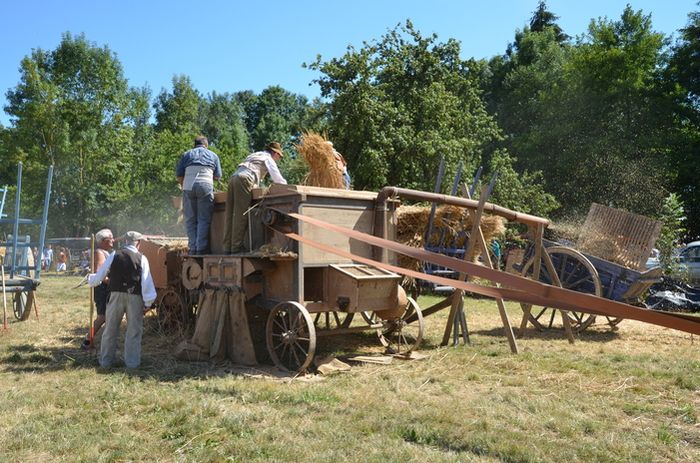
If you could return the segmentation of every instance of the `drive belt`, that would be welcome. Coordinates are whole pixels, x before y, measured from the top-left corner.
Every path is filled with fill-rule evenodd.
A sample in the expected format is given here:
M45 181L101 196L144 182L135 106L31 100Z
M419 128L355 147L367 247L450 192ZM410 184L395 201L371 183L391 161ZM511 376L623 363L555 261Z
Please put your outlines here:
M298 234L281 232L290 238L323 251L397 273L468 291L480 295L566 310L636 320L695 334L700 334L700 318L689 315L655 311L640 308L623 303L538 282L524 277L485 267L481 265L406 245L335 225L321 220L296 213L290 213L275 209L278 213L287 215L299 221L379 247L406 255L419 260L446 267L468 275L485 279L503 285L503 287L493 287L431 275L399 267L354 254L344 250L308 239Z

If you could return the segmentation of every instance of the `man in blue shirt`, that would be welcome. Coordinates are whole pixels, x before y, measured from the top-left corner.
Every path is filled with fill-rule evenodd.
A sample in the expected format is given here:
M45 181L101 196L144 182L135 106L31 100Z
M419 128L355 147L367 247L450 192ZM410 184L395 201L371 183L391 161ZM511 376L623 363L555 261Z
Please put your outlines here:
M196 136L194 143L194 148L184 153L178 163L176 169L176 176L183 189L183 209L185 225L188 237L189 253L193 255L209 254L209 232L214 206L214 195L213 182L221 178L222 172L219 157L208 149L208 139L203 136Z

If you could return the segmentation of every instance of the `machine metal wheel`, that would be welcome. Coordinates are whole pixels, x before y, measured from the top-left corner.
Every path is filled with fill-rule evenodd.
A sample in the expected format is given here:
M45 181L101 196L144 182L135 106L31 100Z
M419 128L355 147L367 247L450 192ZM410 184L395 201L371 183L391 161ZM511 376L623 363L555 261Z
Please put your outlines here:
M380 341L387 349L390 353L401 354L407 354L418 347L422 340L424 332L424 322L421 309L413 298L408 297L408 304L399 318L384 321L384 328L377 330ZM409 324L406 320L415 314L417 318L416 322Z
M266 327L266 341L269 354L273 362L278 368L290 371L303 372L309 367L314 357L316 346L316 333L313 321L305 306L293 301L288 301L276 305L269 314Z
M159 294L157 300L157 315L160 326L166 330L171 330L185 328L189 321L190 315L189 305L182 296L176 289L169 287Z
M33 305L34 299L34 291L26 291L24 292L17 292L13 293L13 304L14 314L17 320L24 321L28 319L31 314L31 310Z
M602 287L597 270L585 256L576 250L561 246L554 246L546 249L552 261L554 268L563 288L601 297L602 293ZM539 330L552 329L557 310L547 307L533 308L528 319ZM580 312L566 311L573 331L579 332L584 330L594 323L595 319L594 315ZM539 278L540 282L551 285L555 283L543 261L542 263ZM522 275L531 278L534 265L534 259L530 259L524 267Z
M320 312L315 314L314 319L314 326L318 329L329 330L343 328L348 328L351 324L354 317L354 313L350 313L331 311L333 312Z
M192 258L184 259L182 266L181 276L182 284L186 289L191 290L197 289L202 285L203 275L202 267L196 259Z

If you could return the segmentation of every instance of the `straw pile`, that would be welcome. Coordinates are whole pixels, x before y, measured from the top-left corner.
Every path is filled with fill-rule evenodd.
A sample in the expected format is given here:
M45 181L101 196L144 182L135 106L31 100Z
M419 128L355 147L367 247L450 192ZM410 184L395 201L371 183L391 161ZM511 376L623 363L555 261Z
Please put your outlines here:
M454 248L464 248L472 225L471 218L466 209L449 205L438 207L433 222L433 231L428 241L428 246L440 246ZM424 247L425 239L431 208L430 206L400 206L397 212L397 241L413 247ZM505 231L505 219L499 216L483 215L481 219L481 229L488 244L496 237L502 235ZM415 259L399 254L399 263L402 267L420 271L421 263ZM478 248L474 258L478 257Z
M304 185L320 187L343 189L345 188L343 180L342 172L338 167L333 148L322 135L309 131L304 133L301 144L296 145L296 148L309 168L309 172L303 180Z
M625 254L623 249L615 240L608 236L600 235L590 234L583 239L579 239L576 245L577 250L583 253L592 255L600 258L626 267L633 268L634 263L625 258Z

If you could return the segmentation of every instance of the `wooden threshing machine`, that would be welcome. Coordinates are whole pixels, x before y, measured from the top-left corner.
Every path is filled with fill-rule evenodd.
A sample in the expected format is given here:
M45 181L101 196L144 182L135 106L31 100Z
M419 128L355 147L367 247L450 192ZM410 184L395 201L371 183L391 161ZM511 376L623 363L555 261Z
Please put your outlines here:
M399 354L408 353L420 343L423 333L423 323L420 308L401 288L398 274L325 251L318 246L327 246L350 254L392 264L394 255L375 250L366 242L322 229L293 219L290 214L319 218L342 227L372 235L378 230L391 239L394 233L396 201L389 201L387 210L376 214L376 193L290 185L275 184L268 191L253 189L253 207L247 215L249 224L248 253L229 255L223 253L225 194L217 193L211 231L211 255L183 257L181 275L183 287L189 291L202 291L206 289L230 293L240 290L245 298L245 314L231 315L250 327L250 337L256 345L256 357L265 356L259 346L262 337L267 353L277 367L300 372L308 368L314 357L318 337L367 330L377 330L379 340L390 350ZM356 313L364 313L362 326L349 326ZM184 304L185 297L176 298L176 284L165 295ZM409 326L404 320L410 316L417 320Z

